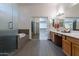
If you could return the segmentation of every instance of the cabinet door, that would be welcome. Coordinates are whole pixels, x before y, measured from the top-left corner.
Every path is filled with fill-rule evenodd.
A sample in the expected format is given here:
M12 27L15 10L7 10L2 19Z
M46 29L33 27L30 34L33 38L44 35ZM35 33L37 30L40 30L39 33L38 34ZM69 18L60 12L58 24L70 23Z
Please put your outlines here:
M79 56L79 45L74 43L72 43L72 56Z
M53 43L55 41L54 38L55 40L54 36L55 36L53 32L50 32L50 38L52 41Z
M70 38L63 38L62 43L63 52L67 55L71 55L71 43L68 39Z

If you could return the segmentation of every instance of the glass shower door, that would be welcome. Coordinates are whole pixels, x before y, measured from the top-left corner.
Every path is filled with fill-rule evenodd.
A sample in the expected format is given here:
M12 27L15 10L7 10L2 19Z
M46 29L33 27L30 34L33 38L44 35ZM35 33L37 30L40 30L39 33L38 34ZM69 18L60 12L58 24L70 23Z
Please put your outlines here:
M0 55L7 55L12 52L16 49L16 39L18 31L17 30L17 24L16 26L17 22L15 24L15 20L17 16L13 13L15 12L13 6L15 5L11 4L6 3L8 4L4 3L5 4L1 3L0 6Z

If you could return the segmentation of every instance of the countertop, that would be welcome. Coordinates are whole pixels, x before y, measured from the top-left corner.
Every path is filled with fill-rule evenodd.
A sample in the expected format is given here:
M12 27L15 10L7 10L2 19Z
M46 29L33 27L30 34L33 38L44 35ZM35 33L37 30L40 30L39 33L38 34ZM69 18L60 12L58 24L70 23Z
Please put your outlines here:
M79 31L70 31L70 33L66 33L59 31L55 31L57 30L50 29L50 31L61 34L62 35L68 36L71 37L78 39L79 39Z

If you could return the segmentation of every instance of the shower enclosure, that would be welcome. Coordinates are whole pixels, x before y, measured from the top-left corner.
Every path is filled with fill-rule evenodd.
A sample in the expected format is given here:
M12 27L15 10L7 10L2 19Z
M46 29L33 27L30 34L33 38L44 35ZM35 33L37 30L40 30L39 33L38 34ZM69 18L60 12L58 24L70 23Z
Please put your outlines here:
M16 4L2 3L0 3L0 55L7 55L12 52L16 49L16 36L18 32L17 30L17 26L18 14L17 8Z

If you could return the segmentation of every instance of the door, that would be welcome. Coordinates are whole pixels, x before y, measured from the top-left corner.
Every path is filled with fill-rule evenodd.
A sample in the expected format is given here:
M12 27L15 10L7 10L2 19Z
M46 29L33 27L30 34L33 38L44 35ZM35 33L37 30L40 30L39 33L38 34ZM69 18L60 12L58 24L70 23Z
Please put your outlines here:
M31 26L32 37L33 39L38 40L39 38L39 19L41 18L36 17L32 17Z
M42 40L47 40L48 38L48 17L33 17L31 25L32 26L32 30L31 30L34 34L32 36L33 38L39 40L37 39Z

